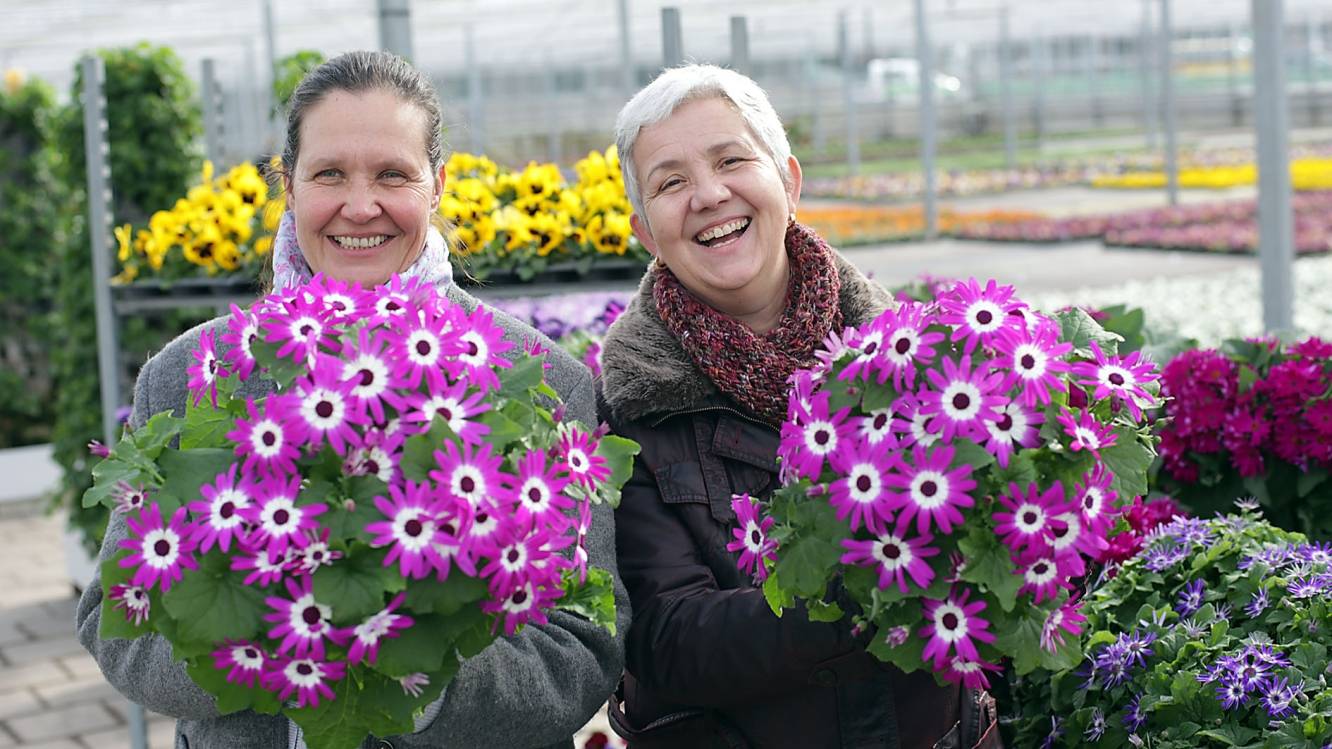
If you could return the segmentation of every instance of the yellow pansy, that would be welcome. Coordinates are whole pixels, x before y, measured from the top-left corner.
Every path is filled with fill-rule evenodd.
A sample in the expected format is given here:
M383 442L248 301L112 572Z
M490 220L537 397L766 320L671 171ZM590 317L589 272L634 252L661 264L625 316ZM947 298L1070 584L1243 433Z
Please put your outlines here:
M595 216L587 223L585 237L593 246L598 253L623 256L628 248L631 231L629 217L623 214L610 212L605 214Z
M533 216L528 226L528 230L534 240L536 253L540 256L544 257L561 248L572 230L572 222L568 214L560 212L542 212Z

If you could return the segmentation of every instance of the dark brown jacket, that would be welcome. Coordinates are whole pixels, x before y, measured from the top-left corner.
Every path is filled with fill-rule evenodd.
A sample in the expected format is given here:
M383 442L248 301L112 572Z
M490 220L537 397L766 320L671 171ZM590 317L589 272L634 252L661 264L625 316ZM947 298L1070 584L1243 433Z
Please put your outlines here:
M959 690L939 687L924 670L908 675L869 656L851 634L847 623L812 623L801 609L774 616L761 591L736 566L737 555L726 550L735 523L730 501L735 492L767 497L776 486L778 429L740 409L700 373L657 315L651 291L656 273L648 271L638 293L605 338L599 406L614 431L643 445L616 516L618 563L632 602L633 617L626 644L626 672L618 700L612 700L612 721L633 749L660 747L759 747L928 749L958 746ZM842 314L848 325L865 323L887 307L892 297L839 256Z

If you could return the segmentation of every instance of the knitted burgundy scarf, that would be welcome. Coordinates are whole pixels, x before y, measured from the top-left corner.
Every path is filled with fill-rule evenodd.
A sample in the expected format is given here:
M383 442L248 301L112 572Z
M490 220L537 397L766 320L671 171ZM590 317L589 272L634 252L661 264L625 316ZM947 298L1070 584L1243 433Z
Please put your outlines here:
M765 334L757 334L744 324L710 307L685 288L670 269L659 269L653 290L657 310L662 320L704 375L725 393L754 414L776 424L785 420L788 400L788 378L796 369L810 367L815 361L814 352L830 331L842 329L842 318L839 305L840 283L830 247L813 231L795 222L787 228L785 243L790 265L785 309L776 327Z

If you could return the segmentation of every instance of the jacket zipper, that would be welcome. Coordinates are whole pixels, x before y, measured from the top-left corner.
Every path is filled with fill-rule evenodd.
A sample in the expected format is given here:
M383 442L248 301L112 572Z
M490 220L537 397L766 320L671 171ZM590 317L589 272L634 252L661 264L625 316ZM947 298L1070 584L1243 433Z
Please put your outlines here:
M780 430L769 423L729 407L718 405L672 412L667 413L650 424L654 429L666 420L677 416L697 414L715 411L730 413L744 420L766 428L780 434Z

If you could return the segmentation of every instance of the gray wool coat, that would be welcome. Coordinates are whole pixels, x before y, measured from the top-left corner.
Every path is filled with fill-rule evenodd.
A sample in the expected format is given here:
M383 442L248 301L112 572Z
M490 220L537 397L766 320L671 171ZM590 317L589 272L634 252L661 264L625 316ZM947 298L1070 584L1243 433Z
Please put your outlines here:
M593 523L587 539L588 563L613 573L618 635L614 635L576 614L554 611L547 626L528 626L512 637L501 637L481 653L465 662L446 690L440 712L431 724L411 735L366 739L361 746L402 749L499 747L517 749L572 746L572 735L593 715L614 689L623 668L623 638L629 627L629 601L616 567L613 515L608 506L593 507ZM170 643L156 634L131 640L98 638L103 589L98 576L86 587L77 609L77 632L80 642L96 659L106 679L125 696L148 709L177 719L175 747L197 749L284 748L288 746L288 719L246 711L225 716L218 715L214 699L189 679L182 664L172 660ZM226 318L218 318L184 333L146 363L136 382L131 425L140 426L153 414L170 409L182 415L187 397L187 370L201 333L212 328L218 338L225 330ZM547 378L566 404L571 417L591 426L596 423L593 389L588 370L543 335L496 309L494 318L513 342L537 339L550 351ZM113 555L127 531L122 514L114 514L101 551L99 563ZM445 295L470 311L481 302L452 285ZM256 377L243 385L241 393L257 396L265 394Z

